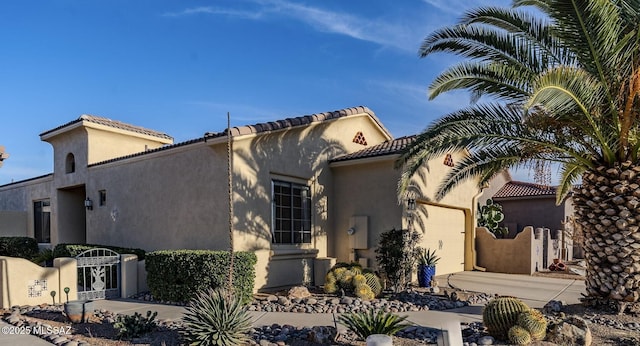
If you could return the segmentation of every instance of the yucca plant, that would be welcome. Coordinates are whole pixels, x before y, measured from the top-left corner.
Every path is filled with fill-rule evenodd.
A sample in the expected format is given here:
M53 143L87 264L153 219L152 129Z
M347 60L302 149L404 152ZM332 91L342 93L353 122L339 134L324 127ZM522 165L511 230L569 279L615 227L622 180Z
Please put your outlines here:
M346 314L339 316L339 322L343 324L360 338L364 340L369 336L375 334L393 335L399 331L409 326L407 323L403 323L407 318L407 316L400 316L390 313L385 313L379 309L378 311L370 310L367 312Z
M190 345L198 345L202 346L215 345L235 345L242 344L247 341L251 323L250 318L243 306L241 300L232 293L221 289L209 289L209 290L201 292L190 302L186 309L183 319L185 326L184 336Z

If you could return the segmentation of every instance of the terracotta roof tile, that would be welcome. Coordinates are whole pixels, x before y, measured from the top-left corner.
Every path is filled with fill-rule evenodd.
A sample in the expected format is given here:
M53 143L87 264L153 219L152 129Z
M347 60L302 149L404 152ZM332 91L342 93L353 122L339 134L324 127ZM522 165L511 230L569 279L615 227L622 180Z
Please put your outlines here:
M336 162L352 160L373 157L396 154L405 148L415 140L416 136L406 136L395 139L386 141L377 145L374 145L352 153L340 156L329 161Z
M137 126L132 125L122 122L102 117L91 115L85 115L87 114L81 116L77 119L62 125L50 130L44 132L39 135L42 136L47 134L61 129L76 123L80 122L85 121L110 127L128 131L151 136L166 139L173 140L173 138L167 134Z
M367 114L373 119L389 138L392 137L373 112L367 107L363 106L359 106L328 112L319 113L274 121L243 126L233 127L231 129L232 136L245 135L278 130L300 126L304 126L315 122L319 122L359 114ZM215 133L211 132L204 133L206 138L213 138L226 136L226 130Z
M330 112L320 113L275 121L231 128L232 136L244 135L254 133L259 133L292 127L305 125L316 122L358 114L368 114L380 127L389 137L392 137L372 111L368 108L364 106L359 106ZM226 136L226 130L215 133L208 132L202 137L170 145L166 145L162 147L142 152L136 153L99 162L88 165L88 167L96 166L161 151L196 143L219 137ZM77 120L59 127L60 128L67 126L81 120ZM55 129L47 132L55 131Z
M494 194L493 199L508 198L523 197L546 196L555 196L557 187L553 186L545 186L537 184L517 181L512 181L507 183L499 190Z

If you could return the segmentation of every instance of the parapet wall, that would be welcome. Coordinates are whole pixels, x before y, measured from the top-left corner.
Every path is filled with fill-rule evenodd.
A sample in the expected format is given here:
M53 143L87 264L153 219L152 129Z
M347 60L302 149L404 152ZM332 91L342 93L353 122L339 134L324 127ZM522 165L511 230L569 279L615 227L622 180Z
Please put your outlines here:
M476 232L476 240L477 262L478 266L483 267L490 272L530 275L537 271L546 270L555 258L572 259L572 252L573 244L569 239L565 239L564 252L562 248L562 231L551 232L547 229L538 228L534 231L533 227L528 226L513 239L498 239L484 227L477 227Z

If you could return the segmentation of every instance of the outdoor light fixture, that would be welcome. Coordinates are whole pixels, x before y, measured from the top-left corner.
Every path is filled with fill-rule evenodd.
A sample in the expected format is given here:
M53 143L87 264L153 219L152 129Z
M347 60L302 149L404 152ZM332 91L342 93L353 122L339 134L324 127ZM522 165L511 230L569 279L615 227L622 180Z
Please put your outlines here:
M409 198L407 201L407 206L408 210L415 210L416 208L416 200L413 198Z
M93 205L92 201L88 196L84 201L84 205L88 211L93 209Z

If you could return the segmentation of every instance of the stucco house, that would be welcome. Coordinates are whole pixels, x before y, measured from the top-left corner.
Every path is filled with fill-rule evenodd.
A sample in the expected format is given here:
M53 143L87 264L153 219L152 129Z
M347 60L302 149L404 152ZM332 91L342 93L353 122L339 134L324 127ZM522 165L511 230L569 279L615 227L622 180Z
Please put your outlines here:
M508 237L512 238L526 226L532 226L535 228L547 228L553 231L565 229L563 223L573 216L574 210L571 196L568 196L560 205L556 205L556 193L557 187L553 186L542 186L538 184L518 181L510 181L494 194L492 198L496 202L502 205L505 218L503 222L504 226L508 227L510 232Z
M399 152L413 137L394 138L371 110L364 106L231 128L233 174L234 250L253 251L258 255L256 290L313 281L313 265L323 258L335 258L339 261L354 260L375 268L375 249L380 233L395 228L413 227L423 233L423 246L437 249L441 258L437 273L442 274L473 269L473 212L480 192L472 180L461 185L437 204L431 199L443 176L464 153L452 153L428 163L415 177L409 194L398 199L396 190L400 172L393 166ZM175 144L168 134L97 116L85 115L43 133L39 137L53 146L54 173L0 186L0 235L24 235L35 237L43 247L63 243L89 243L142 248L148 251L163 249L228 249L227 132L207 132L201 137Z

